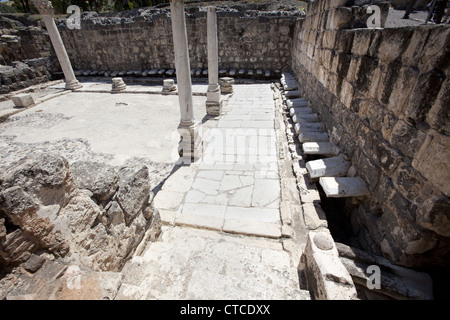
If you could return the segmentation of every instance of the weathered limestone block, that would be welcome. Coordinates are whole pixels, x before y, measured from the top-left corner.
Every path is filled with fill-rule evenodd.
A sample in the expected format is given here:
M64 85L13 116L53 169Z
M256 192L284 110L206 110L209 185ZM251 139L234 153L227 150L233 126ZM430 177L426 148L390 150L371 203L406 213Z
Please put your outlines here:
M417 210L417 215L416 220L419 225L426 229L434 231L438 234L446 237L450 237L450 205L447 198L443 196L433 196L428 199L426 199L422 206Z
M295 123L308 123L315 122L319 120L318 116L314 113L315 114L296 114L292 117L292 121Z
M446 67L446 62L448 59L444 53L447 47L450 40L450 29L447 25L443 24L431 29L427 39L426 43L423 48L423 52L418 63L419 68L424 72L428 72L434 69L442 70Z
M383 213L376 223L379 230L389 230L389 232L382 232L383 239L379 242L381 251L385 257L397 264L404 266L417 267L422 265L427 259L426 255L433 255L431 251L435 249L438 244L438 239L435 233L419 227L409 212L410 202L403 198L394 191L392 196L386 202L383 208ZM447 248L442 252L443 256L433 256L433 262L436 266L445 263L442 257L449 252ZM393 228L394 222L396 227Z
M384 63L388 63L400 57L406 48L409 40L411 36L411 31L408 29L403 30L399 30L387 28L381 31L381 40L379 48L377 52L380 60Z
M299 115L313 114L313 112L311 108L307 107L301 107L295 108L293 107L289 109L289 112L290 116Z
M313 293L316 300L351 300L357 298L357 293L352 278L340 260L334 241L330 234L326 232L317 232L309 231L306 246L302 255L299 267L305 273L308 290Z
M286 100L286 104L288 108L301 107L307 107L308 105L308 100L307 100L303 98L296 98L294 99L288 99Z
M319 204L315 203L304 203L303 206L303 216L306 226L311 230L315 230L322 227L324 228L328 228L328 224L325 212L323 210Z
M329 137L327 132L304 132L300 134L299 134L298 138L301 143L308 142L327 142L329 141Z
M294 128L297 134L300 134L304 132L319 132L324 131L324 126L322 123L318 122L314 122L310 123L307 122L303 123L295 123L295 124Z
M437 98L440 89L444 81L445 77L440 71L436 70L432 70L432 71L425 73L420 74L411 95L407 106L405 112L410 117L417 122L421 122L425 120L428 112L429 112Z
M59 262L44 259L44 263L34 274L30 274L22 270L17 270L16 275L17 283L3 294L5 299L10 300L113 300L122 284L123 274L115 272L94 272L76 264L73 264L68 266Z
M147 202L150 195L151 186L150 185L148 168L144 166L136 172L131 172L126 168L122 168L119 173L120 178L120 183L119 188L115 196L115 200L120 204L120 206L124 211L126 224L130 224L135 217L142 212L143 207Z
M34 101L32 96L30 95L32 94L20 94L12 97L11 98L13 102L16 107L23 107L25 108L34 105Z
M426 137L426 134L412 126L402 120L398 120L396 124L393 127L389 140L392 146L398 149L410 158L414 158L415 154L417 153L424 142Z
M327 197L332 197L336 198L341 197L356 197L368 195L369 191L366 185L362 179L358 177L322 177L318 179L321 186L322 186Z
M339 147L335 144L331 142L306 142L301 145L305 154L326 155L339 155L341 151ZM300 129L301 131L301 126Z
M435 129L443 133L450 134L450 114L448 111L448 101L450 101L450 80L447 76L442 85L439 93L433 105L429 111L426 116L426 121Z
M449 152L450 148L450 137L439 134L434 135L428 135L421 149L412 162L412 166L416 169L426 178L441 190L446 196L450 196L450 174Z
M321 177L330 177L345 176L350 166L350 162L345 160L341 154L340 156L310 161L307 162L306 165L310 179L317 179Z
M88 161L79 161L71 164L71 170L75 185L80 189L86 189L92 192L94 198L99 204L111 198L116 191L119 185L119 177L114 167L105 164Z
M344 27L350 23L352 21L353 17L351 8L341 7L338 8L330 10L332 11L328 14L332 16L328 18L326 29L336 30Z

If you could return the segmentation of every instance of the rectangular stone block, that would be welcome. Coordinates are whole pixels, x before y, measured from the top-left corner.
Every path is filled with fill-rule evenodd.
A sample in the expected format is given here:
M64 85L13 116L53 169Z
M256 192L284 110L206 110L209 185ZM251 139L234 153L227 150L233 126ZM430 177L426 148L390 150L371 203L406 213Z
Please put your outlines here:
M30 95L32 94L21 94L11 97L11 98L13 102L16 107L22 107L20 108L28 107L34 105L34 101L32 96Z
M304 221L308 229L313 230L317 229L321 227L327 228L328 226L327 218L325 213L319 204L315 203L304 203L303 206L303 215Z
M306 162L306 166L310 179L317 179L320 177L334 177L343 176L347 174L348 169L350 166L350 162L347 161L341 156L322 159L315 160Z
M295 130L297 134L300 134L304 132L320 132L324 130L324 127L322 123L318 122L315 122L311 123L296 123L294 127Z
M299 135L298 138L301 143L308 142L327 142L329 141L329 137L327 132L304 132Z
M450 137L442 134L437 134L435 135L429 135L423 145L421 149L412 163L413 167L418 170L421 174L439 188L445 195L450 196L450 162L448 161L449 157L450 143Z
M340 7L335 9L334 10L333 8L329 14L329 16L327 24L327 29L335 30L343 27L350 23L352 21L353 17L351 8L344 7Z
M295 123L307 123L316 122L319 120L317 115L315 114L296 114L292 117L292 121Z
M289 107L287 108L300 107L307 107L308 105L308 100L307 100L303 98L297 98L293 99L290 99L286 100L286 105Z
M365 183L361 178L357 177L321 177L319 180L320 185L322 186L325 193L327 197L335 198L348 197L354 197L367 195L369 191Z
M307 107L301 107L297 108L289 108L290 116L293 116L297 114L300 115L312 114L313 113L311 108Z
M338 155L340 152L340 148L335 144L331 142L306 142L301 145L305 154L318 155Z

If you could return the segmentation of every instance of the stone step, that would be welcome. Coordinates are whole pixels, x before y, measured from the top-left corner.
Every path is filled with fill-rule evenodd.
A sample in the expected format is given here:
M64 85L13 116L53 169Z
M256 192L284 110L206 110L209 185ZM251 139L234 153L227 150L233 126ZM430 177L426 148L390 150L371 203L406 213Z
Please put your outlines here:
M329 137L327 132L321 131L323 132L304 132L300 134L299 134L298 138L299 142L303 143L306 142L327 142L329 141Z
M302 96L302 91L300 90L296 90L292 91L288 91L284 93L286 94L284 94L286 98L297 98Z
M308 173L311 180L317 179L321 177L336 177L345 176L351 164L350 162L345 160L341 154L340 156L329 158L310 161L306 162L306 166Z
M314 114L297 114L292 117L292 121L295 123L308 123L320 121L317 115L313 113Z
M297 107L307 107L308 105L308 101L305 99L301 98L297 98L295 99L290 99L286 100L286 104L288 108Z
M303 132L317 132L324 131L324 125L320 122L315 122L309 123L305 122L307 123L296 123L295 126L295 130L297 134L299 134Z
M327 197L335 198L350 197L355 197L367 195L369 191L364 181L359 177L322 177L318 180L323 189Z
M341 151L339 147L335 144L331 142L306 142L301 145L305 154L310 155L324 155L322 156L338 155Z
M299 107L295 108L291 108L289 109L290 115L291 117L295 115L302 115L309 114L313 114L313 112L311 108L307 107Z

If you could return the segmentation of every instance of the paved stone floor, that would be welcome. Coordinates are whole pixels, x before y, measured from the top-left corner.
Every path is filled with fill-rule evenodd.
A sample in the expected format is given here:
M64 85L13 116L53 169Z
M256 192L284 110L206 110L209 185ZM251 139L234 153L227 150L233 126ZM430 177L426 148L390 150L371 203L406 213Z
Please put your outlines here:
M160 241L149 244L142 254L134 257L124 268L124 280L116 299L310 299L309 292L300 289L299 278L297 271L298 261L283 249L280 216L280 178L278 172L274 119L275 111L272 91L269 84L235 85L235 92L224 106L223 114L217 119L208 121L203 125L204 155L201 160L189 166L182 166L169 177L155 198L155 207L159 209L163 220L166 225Z
M173 137L179 120L178 99L176 95L160 95L161 86L128 85L125 93L109 94L110 84L105 83L85 82L81 92L63 91L60 82L32 95L40 102L34 107L22 111L0 125L0 156L11 161L32 149L57 150L71 162L87 158L119 166L133 161L152 166L150 171L157 176L154 183L162 186L155 196L155 206L159 211L164 224L162 234L159 240L139 249L122 270L123 282L115 299L310 299L309 292L301 290L297 270L300 255L285 250L286 240L280 218L280 175L278 171L277 141L275 129L275 109L271 84L234 84L234 95L224 97L223 114L216 118L205 117L206 85L194 85L194 113L197 120L202 122L204 157L194 164L176 166L173 155L178 143ZM5 113L13 111L9 101L4 101L1 106Z

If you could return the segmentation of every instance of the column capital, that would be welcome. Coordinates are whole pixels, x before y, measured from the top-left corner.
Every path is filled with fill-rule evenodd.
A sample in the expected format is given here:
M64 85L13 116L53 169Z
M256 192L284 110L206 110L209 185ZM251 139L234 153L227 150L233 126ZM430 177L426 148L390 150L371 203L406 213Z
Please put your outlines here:
M38 10L40 14L45 15L53 15L53 7L50 1L44 0L31 0L31 1L33 4Z

